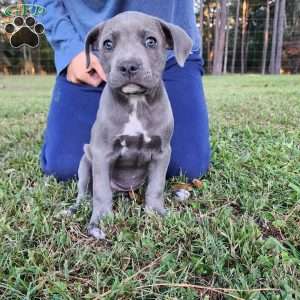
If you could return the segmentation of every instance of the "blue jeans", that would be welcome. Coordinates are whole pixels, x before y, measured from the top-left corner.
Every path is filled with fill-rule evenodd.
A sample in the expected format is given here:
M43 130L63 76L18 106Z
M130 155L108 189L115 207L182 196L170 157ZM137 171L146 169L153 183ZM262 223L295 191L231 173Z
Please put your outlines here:
M163 78L170 100L174 116L175 124L171 145L172 153L167 175L169 177L184 174L190 179L202 176L207 172L210 161L210 150L209 137L208 116L202 84L202 60L198 54L191 54L186 62L184 68L178 67L175 58L168 59ZM41 155L41 166L44 173L55 177L60 180L67 180L77 175L78 166L83 152L83 145L89 142L91 128L95 120L101 94L105 83L96 88L81 84L74 84L68 81L64 75L59 75L56 79L44 139Z

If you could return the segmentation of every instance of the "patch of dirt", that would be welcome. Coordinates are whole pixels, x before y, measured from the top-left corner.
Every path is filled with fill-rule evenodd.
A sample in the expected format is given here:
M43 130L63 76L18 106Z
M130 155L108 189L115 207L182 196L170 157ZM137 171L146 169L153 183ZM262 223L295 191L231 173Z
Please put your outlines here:
M265 221L259 218L257 220L256 218L256 223L260 228L261 229L263 238L266 239L271 236L275 238L279 241L282 241L286 239L280 229L277 228L270 223L272 222Z
M238 216L239 216L243 213L242 212L240 205L238 203L232 202L230 205L231 208L232 206L233 210L233 215Z

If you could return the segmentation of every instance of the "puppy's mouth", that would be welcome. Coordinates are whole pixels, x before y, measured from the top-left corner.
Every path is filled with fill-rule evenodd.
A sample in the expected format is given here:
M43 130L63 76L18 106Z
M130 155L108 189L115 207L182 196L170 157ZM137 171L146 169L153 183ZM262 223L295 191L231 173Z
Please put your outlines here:
M146 88L140 85L134 83L130 83L121 87L121 92L124 94L129 95L140 94L144 94L146 92Z

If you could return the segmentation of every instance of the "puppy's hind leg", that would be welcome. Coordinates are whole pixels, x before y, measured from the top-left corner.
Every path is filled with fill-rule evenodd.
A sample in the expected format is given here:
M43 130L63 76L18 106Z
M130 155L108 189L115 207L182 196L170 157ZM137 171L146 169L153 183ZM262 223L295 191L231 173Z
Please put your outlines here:
M92 172L90 157L88 156L89 154L86 150L87 147L85 147L85 154L83 155L79 165L78 174L78 183L77 185L78 189L78 193L75 204L70 207L66 212L66 215L73 215L78 209L83 199L85 198L89 191L89 186L91 179L91 170Z

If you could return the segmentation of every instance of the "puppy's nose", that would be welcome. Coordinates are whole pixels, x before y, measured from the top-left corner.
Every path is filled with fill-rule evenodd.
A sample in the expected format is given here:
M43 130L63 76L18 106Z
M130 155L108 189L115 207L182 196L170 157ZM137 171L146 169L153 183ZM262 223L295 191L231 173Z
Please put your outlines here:
M133 76L137 74L140 68L140 64L138 62L134 61L125 61L119 64L119 70L123 76Z

